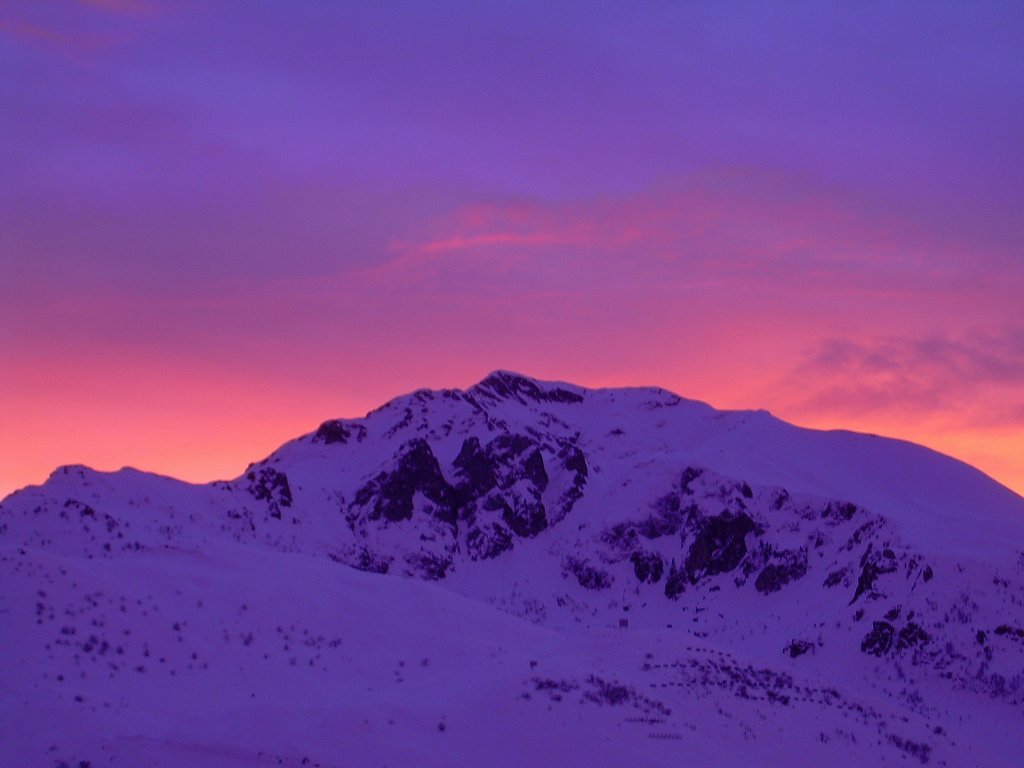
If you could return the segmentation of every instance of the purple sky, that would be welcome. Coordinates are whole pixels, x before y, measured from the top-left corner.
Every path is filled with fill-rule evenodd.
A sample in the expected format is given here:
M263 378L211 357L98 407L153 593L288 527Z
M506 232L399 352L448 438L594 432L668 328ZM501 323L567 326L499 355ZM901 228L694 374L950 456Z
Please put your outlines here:
M80 461L108 468L127 463L195 479L234 474L276 444L330 416L355 415L406 389L469 384L498 366L593 385L656 383L722 407L763 407L803 424L859 428L918 440L968 460L1021 491L1024 485L1024 7L1021 3L497 3L171 2L124 0L38 3L5 2L0 31L0 492L41 480L56 463Z

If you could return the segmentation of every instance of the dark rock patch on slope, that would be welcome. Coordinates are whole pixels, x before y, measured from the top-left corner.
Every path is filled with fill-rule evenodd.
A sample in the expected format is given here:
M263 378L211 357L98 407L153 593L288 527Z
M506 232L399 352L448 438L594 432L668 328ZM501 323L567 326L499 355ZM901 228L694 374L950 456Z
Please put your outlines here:
M340 420L330 420L322 423L312 437L313 442L328 444L347 444L351 438L357 442L361 442L367 437L367 430L365 426Z
M248 490L256 500L267 501L271 517L281 518L281 507L291 507L293 500L292 492L286 474L270 467L263 467L247 471L246 478L249 482Z
M473 393L478 393L501 399L515 399L524 404L528 401L554 403L579 403L583 401L583 395L558 387L547 389L541 388L538 383L522 376L506 372L494 372L469 390Z

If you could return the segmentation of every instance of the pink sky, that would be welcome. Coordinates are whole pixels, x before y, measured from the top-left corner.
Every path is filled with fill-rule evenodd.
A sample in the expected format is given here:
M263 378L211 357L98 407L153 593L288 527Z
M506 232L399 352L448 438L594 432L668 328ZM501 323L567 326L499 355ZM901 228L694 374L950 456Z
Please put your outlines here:
M593 386L655 384L723 408L765 408L800 425L849 428L910 439L964 459L1021 493L1024 489L1024 113L1024 11L1010 3L853 8L825 2L776 8L717 3L628 8L613 4L267 4L108 0L44 4L9 1L0 20L0 367L0 494L44 479L57 464L130 465L196 481L233 476L281 443L331 417L361 415L390 397L420 387L468 386L496 367Z

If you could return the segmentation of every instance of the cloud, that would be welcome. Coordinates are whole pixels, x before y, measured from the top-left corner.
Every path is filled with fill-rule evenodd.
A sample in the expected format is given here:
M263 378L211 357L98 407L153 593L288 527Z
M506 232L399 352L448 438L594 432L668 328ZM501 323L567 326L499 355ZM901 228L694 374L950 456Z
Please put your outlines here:
M65 3L55 3L51 6L35 3L13 3L0 20L0 34L41 51L75 57L91 54L114 47L131 39L138 18L155 16L164 9L154 0L71 0Z
M160 9L160 5L153 0L73 0L77 5L87 8L115 14L144 15L156 12Z
M946 235L939 237L905 216L884 215L835 190L818 186L798 176L735 169L677 179L633 194L553 201L531 198L472 202L435 218L408 226L403 237L390 243L391 258L373 268L382 279L414 282L448 277L483 284L495 274L548 277L582 288L593 286L614 291L617 285L654 290L712 291L723 297L748 297L755 293L793 309L818 304L820 313L837 312L841 301L857 316L875 318L885 302L917 303L922 314L969 296L984 297L987 310L1006 317L1015 292L1024 288L1024 274L1018 269L996 271L1005 261L1005 254L976 247Z
M22 42L38 45L60 45L69 44L73 40L72 36L54 29L41 25L18 19L9 18L0 20L0 32Z
M803 393L795 398L795 408L805 414L834 415L850 414L860 417L897 416L928 417L953 429L967 426L989 428L1024 427L1024 325L995 332L963 332L957 335L892 336L862 339L826 337L785 380L781 388Z

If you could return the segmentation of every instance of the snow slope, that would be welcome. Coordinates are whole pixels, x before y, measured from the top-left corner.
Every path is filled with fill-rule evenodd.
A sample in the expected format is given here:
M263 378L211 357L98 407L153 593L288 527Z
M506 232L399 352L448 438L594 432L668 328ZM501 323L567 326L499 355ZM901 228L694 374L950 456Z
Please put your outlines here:
M43 485L14 493L0 504L0 762L6 765L666 765L680 760L707 765L1019 765L1024 743L1016 728L1024 703L1024 500L961 462L908 443L870 436L799 429L761 412L722 412L655 388L592 390L497 371L469 390L417 391L358 419L331 421L287 444L235 480L198 486L128 469L110 474L64 466Z

